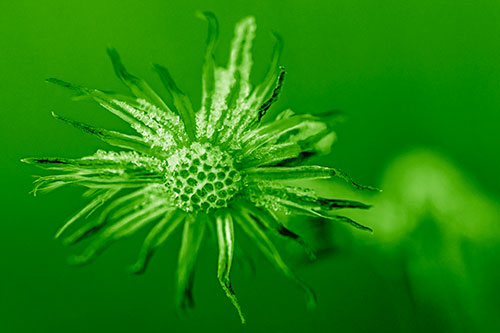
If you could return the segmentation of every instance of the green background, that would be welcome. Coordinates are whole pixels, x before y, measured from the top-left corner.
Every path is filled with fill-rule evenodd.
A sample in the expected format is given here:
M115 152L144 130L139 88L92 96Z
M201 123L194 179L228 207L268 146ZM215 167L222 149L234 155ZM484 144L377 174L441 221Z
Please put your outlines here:
M499 155L500 87L500 2L492 0L374 1L363 0L303 1L17 1L0 1L0 139L1 145L0 300L0 332L220 332L491 331L498 330L499 290L495 287L500 276L498 236ZM300 113L342 109L349 120L337 127L339 138L332 155L318 162L343 168L360 182L385 188L381 195L363 198L375 204L375 210L355 214L358 220L375 228L372 236L338 226L331 230L334 252L316 262L304 264L294 255L289 256L300 276L318 292L319 307L307 312L300 292L259 256L256 274L236 266L232 281L249 321L243 326L219 287L215 276L216 248L207 245L200 258L195 287L197 306L188 317L179 319L172 300L178 237L157 254L145 276L130 276L124 268L134 260L142 235L119 243L88 267L67 266L66 255L71 252L52 238L59 225L83 204L78 189L70 188L34 198L30 194L32 175L43 172L18 162L25 156L56 156L77 157L90 154L104 144L51 118L50 111L101 126L123 130L127 126L89 101L73 102L67 92L43 81L50 77L109 90L122 89L105 54L106 45L117 47L130 71L161 87L151 70L151 62L168 66L178 83L199 106L201 68L207 24L194 16L197 10L212 10L219 19L221 32L217 56L220 64L225 62L234 24L245 15L255 15L258 27L254 51L254 80L262 78L273 45L270 31L277 31L286 40L282 62L289 75L275 111L288 106ZM405 221L418 210L415 226L396 235L377 231ZM324 191L349 194L342 186L322 185ZM420 205L403 213L397 209ZM425 153L413 153L417 147Z

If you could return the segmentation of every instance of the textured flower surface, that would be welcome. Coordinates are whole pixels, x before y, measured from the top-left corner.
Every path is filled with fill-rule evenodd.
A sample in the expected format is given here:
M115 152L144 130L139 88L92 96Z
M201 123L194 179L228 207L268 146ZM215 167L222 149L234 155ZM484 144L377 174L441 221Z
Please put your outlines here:
M287 109L273 119L263 118L279 96L285 73L278 63L282 45L278 36L268 72L260 84L252 86L249 79L252 63L251 48L256 28L254 17L247 17L236 25L227 67L216 66L213 53L218 33L218 24L213 14L203 13L209 27L205 60L202 71L202 98L200 110L195 112L189 99L176 85L166 68L158 65L153 66L169 94L168 99L161 98L147 83L127 72L114 48L108 50L116 74L130 90L133 97L77 86L53 78L48 81L73 90L77 95L90 98L129 124L137 133L132 135L94 127L54 114L55 118L93 135L117 149L110 151L99 150L94 155L76 159L58 158L27 158L22 161L59 172L36 179L34 192L55 189L67 184L79 185L87 189L83 195L89 199L88 204L62 227L56 235L66 244L74 244L84 239L90 240L82 254L71 257L73 263L86 263L113 242L144 228L150 228L132 270L138 273L144 271L151 256L177 229L183 229L176 276L178 305L183 309L193 305L192 290L194 268L201 243L207 233L214 234L219 246L217 276L223 290L237 310L243 322L244 318L230 282L230 275L236 238L244 235L282 272L305 290L310 306L315 302L313 292L298 279L282 259L272 240L273 233L307 247L301 237L288 228L282 216L293 214L305 215L348 223L362 229L368 229L346 217L338 215L337 210L343 208L369 208L361 202L318 197L307 185L307 181L340 177L360 188L344 174L333 168L304 164L309 157L329 152L335 136L323 119L309 114L296 114Z

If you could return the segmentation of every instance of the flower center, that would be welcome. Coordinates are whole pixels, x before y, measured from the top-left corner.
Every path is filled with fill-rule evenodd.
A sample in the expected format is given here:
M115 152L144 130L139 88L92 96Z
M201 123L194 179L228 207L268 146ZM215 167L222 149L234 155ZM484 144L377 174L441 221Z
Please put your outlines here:
M228 203L240 188L241 174L234 168L232 158L226 153L221 151L219 147L195 142L188 148L183 148L178 151L167 159L168 167L168 171L166 175L167 184L173 192L174 199L178 207L188 212L197 211L209 211L210 209L226 207Z

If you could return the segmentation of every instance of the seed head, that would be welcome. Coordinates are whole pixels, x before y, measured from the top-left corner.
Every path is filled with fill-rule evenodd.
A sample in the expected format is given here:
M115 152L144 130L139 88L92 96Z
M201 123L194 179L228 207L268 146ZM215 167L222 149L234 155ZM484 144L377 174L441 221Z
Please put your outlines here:
M115 49L107 50L116 74L132 94L125 95L79 86L53 78L48 81L69 89L78 95L92 99L130 125L136 133L132 135L96 127L53 114L56 118L98 138L114 147L114 151L98 151L93 155L75 159L61 158L29 158L22 160L57 172L36 179L34 192L52 190L68 184L83 186L89 203L62 227L57 234L64 244L72 245L86 239L90 241L83 253L71 257L71 263L86 264L112 243L145 228L149 230L132 270L137 273L144 272L153 253L166 242L176 229L183 229L176 279L177 304L182 309L193 305L192 284L196 260L206 232L213 232L219 247L217 275L220 284L244 323L244 318L230 281L236 239L244 233L274 266L304 290L310 306L315 302L314 294L292 271L283 260L272 239L275 235L296 242L310 253L310 247L278 217L284 214L303 215L346 223L364 230L370 229L336 212L343 208L369 208L364 203L348 200L324 198L315 194L309 181L339 177L359 188L372 189L356 184L343 173L333 168L313 165L303 165L310 157L329 153L335 135L330 125L338 114L333 111L320 117L285 110L272 119L265 115L278 98L284 81L285 71L279 64L282 40L277 36L268 71L262 82L254 86L250 80L250 71L253 63L251 50L256 28L254 17L243 18L236 26L227 67L217 65L213 53L218 33L217 21L212 13L205 13L201 16L208 21L209 32L202 74L202 97L200 110L195 111L188 96L177 86L167 69L159 65L154 66L172 101L168 103L145 82L127 71Z
M208 212L211 210L227 207L228 204L241 187L241 175L235 168L231 157L228 153L221 151L220 147L195 142L188 148L183 148L179 150L167 159L168 163L168 170L165 174L166 181L165 186L172 189L176 205L180 208L187 212Z

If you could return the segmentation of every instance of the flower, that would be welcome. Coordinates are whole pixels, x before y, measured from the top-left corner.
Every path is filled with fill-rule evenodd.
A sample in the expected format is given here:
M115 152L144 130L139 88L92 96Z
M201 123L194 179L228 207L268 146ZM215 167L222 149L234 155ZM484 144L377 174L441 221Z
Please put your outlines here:
M177 302L182 310L193 305L192 287L195 262L206 231L215 233L219 249L217 275L220 285L237 310L243 323L244 318L230 281L235 241L240 234L246 234L268 259L285 275L298 283L306 292L310 306L315 302L313 293L286 265L269 236L273 232L307 247L301 237L287 228L279 214L299 214L349 223L362 229L370 229L336 213L339 208L369 208L365 204L355 201L321 198L311 189L301 187L293 183L338 176L363 189L334 168L302 164L311 156L328 153L335 134L319 117L285 110L272 120L262 119L279 95L286 71L278 65L282 41L277 37L270 67L263 81L253 88L249 79L252 63L251 48L256 28L254 17L243 18L236 26L227 67L216 66L213 53L219 30L214 14L203 13L209 27L205 60L202 71L202 98L200 111L195 112L188 96L179 89L166 68L154 64L154 69L169 92L171 103L167 104L146 82L128 73L115 49L107 49L116 74L130 90L133 96L125 96L75 85L54 79L48 81L70 89L82 96L89 97L129 124L138 134L131 135L95 127L53 114L56 118L97 137L106 143L119 149L115 151L98 151L93 155L77 159L57 158L27 158L22 161L60 173L37 178L34 191L55 189L67 184L80 185L88 190L83 194L90 199L89 203L60 229L56 236L66 244L73 244L87 238L91 241L82 254L71 257L73 263L86 263L112 243L143 228L150 227L132 271L139 273L144 271L151 256L177 228L182 228L182 239L177 268Z

